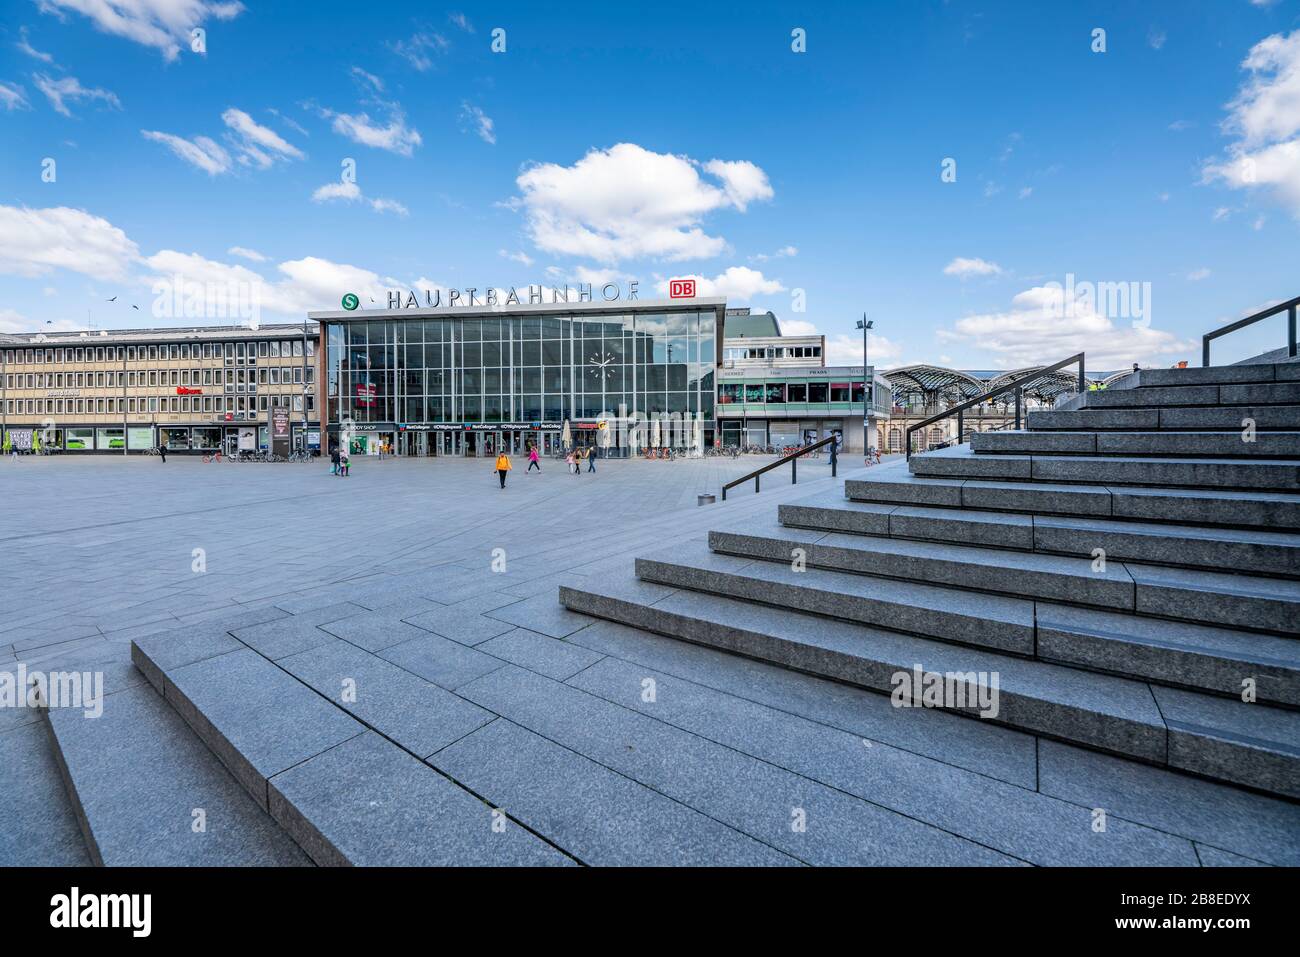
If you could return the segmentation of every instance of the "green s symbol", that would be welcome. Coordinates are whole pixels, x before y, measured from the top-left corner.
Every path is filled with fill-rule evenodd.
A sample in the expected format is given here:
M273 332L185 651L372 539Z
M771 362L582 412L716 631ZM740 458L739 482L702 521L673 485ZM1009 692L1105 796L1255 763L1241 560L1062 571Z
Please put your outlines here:
M359 305L359 300L356 294L348 293L342 297L342 305L345 310L351 311L357 309Z

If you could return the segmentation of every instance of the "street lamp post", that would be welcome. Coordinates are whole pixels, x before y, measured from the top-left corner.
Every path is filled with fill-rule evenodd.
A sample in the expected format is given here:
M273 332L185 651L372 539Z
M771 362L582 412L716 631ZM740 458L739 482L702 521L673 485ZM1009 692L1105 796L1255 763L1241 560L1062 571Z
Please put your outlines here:
M863 423L864 457L868 455L869 449L867 438L867 433L869 422L869 404L874 387L874 375L868 380L868 331L874 327L874 321L868 321L864 312L863 319L856 322L856 328L862 330L863 340L863 369L864 381L863 398L864 406Z

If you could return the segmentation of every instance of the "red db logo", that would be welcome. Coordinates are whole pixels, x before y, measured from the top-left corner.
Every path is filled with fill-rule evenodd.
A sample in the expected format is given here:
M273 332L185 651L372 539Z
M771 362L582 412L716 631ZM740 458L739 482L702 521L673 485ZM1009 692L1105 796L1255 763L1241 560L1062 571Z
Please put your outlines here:
M677 279L669 281L669 290L670 298L694 298L696 295L696 283L694 279Z

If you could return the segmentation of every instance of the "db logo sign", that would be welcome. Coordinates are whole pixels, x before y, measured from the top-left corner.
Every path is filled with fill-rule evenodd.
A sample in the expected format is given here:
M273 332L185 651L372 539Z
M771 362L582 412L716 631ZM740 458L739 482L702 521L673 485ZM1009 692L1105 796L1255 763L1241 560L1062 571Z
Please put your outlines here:
M694 298L696 295L696 281L693 279L675 279L670 281L669 286L670 298Z

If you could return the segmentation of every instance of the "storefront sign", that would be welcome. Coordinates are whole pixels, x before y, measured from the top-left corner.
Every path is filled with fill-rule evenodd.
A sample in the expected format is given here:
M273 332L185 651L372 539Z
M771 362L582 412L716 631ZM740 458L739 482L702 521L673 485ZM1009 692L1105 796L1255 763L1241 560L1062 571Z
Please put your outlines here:
M202 395L203 393L202 389L198 388L185 387L181 386L176 388L176 394L180 396L193 395Z
M53 390L47 391L46 398L62 398L79 397L82 393L80 389L65 389L61 390Z

